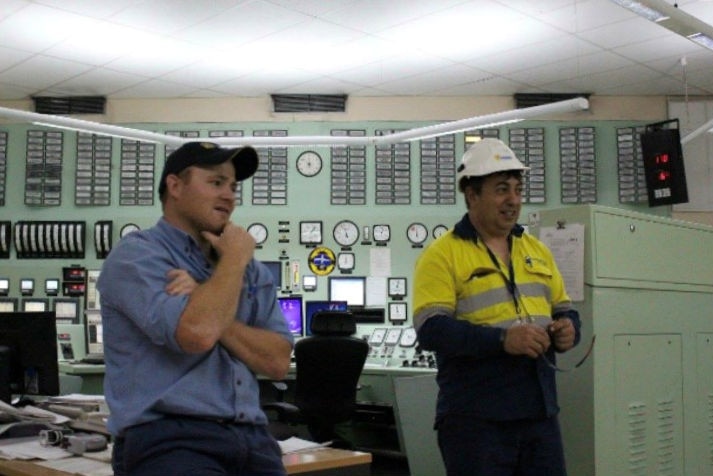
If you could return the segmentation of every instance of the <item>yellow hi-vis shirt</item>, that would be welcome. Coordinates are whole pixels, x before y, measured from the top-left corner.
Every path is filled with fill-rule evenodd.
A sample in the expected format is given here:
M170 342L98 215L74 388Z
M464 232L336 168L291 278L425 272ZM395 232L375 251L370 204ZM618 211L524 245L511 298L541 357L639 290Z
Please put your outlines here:
M483 241L461 237L450 230L424 250L417 261L414 278L414 324L417 329L430 317L440 315L466 320L474 324L494 326L503 328L508 327L519 319L529 319L543 326L547 325L553 315L571 309L571 303L564 286L563 280L549 249L535 237L526 233L511 235L511 260L514 272L517 306L508 287L509 267L497 258L499 267L493 262Z

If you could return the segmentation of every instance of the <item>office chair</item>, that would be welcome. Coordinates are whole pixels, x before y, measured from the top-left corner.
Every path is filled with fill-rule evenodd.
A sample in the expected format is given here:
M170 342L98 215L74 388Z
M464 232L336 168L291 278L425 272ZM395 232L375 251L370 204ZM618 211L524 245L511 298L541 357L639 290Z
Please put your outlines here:
M305 424L313 440L318 442L333 441L333 446L348 445L335 434L335 425L350 420L356 406L356 396L359 378L368 354L369 344L365 340L351 336L357 331L355 317L348 311L319 311L313 317L311 323L312 335L299 340L295 345L294 353L296 368L296 375L294 393L294 405L286 402L276 402L263 404L265 410L276 410L278 414L278 421L293 424Z

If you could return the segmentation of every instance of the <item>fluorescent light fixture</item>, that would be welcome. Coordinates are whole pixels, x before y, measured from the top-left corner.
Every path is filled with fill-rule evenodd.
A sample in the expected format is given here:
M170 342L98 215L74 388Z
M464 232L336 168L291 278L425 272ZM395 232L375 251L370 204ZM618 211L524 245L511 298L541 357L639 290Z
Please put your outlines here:
M483 115L394 133L376 136L293 136L275 137L263 136L221 137L205 139L226 146L239 146L250 145L255 147L316 146L346 146L385 145L399 142L421 140L471 130L479 129L536 118L547 115L585 110L590 107L587 99L580 97L553 103ZM188 138L71 118L63 116L41 114L32 112L0 107L0 116L29 122L43 126L116 137L132 140L161 143L177 147L196 138Z
M614 3L628 9L641 16L662 26L675 33L695 42L700 45L713 50L713 27L664 0L610 0Z
M651 21L658 22L668 18L670 18L663 13L645 5L642 2L633 0L611 0L615 3L626 8L643 17Z

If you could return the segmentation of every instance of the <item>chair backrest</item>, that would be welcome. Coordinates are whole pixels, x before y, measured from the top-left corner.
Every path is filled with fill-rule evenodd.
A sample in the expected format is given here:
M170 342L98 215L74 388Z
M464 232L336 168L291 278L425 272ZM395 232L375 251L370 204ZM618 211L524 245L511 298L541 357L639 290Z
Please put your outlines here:
M349 419L355 407L358 381L369 351L369 344L365 340L351 336L356 332L355 317L348 311L320 311L313 316L311 325L312 335L299 340L295 346L296 379L295 386L295 403L305 418L330 423L338 423Z

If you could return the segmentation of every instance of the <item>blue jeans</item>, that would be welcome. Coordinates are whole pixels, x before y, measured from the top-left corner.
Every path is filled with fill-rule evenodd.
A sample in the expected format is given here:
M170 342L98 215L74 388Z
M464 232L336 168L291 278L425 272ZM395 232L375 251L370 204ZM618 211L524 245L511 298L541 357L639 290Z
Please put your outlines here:
M566 476L564 457L559 424L556 416L548 419L540 420L524 420L501 422L483 420L472 416L450 415L439 420L437 424L439 446L448 476Z
M282 461L280 448L265 426L245 425L173 416L128 428L122 436L115 438L112 463L115 476L210 476L282 476L286 474Z

